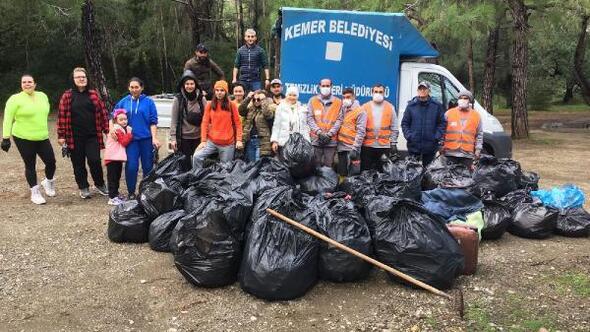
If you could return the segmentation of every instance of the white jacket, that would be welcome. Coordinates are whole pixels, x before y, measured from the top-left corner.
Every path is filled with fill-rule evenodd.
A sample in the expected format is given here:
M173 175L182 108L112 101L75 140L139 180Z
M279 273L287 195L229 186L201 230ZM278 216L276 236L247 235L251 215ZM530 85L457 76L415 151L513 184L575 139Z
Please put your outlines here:
M271 142L277 142L279 146L283 147L289 138L290 134L298 132L303 135L306 140L310 141L309 127L307 123L307 115L308 109L298 101L294 107L295 111L292 110L292 105L288 104L286 100L283 100L276 108L274 121L272 129Z

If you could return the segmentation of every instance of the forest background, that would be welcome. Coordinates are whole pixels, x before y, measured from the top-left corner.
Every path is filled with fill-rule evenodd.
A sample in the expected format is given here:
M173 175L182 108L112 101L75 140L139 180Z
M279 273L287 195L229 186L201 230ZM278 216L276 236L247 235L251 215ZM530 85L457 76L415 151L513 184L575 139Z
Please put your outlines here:
M209 47L210 55L222 68L230 81L236 49L243 44L243 31L251 27L257 31L259 42L267 51L273 75L277 74L275 57L278 43L275 23L282 6L405 13L423 34L441 52L437 62L448 69L473 92L488 111L507 108L512 110L512 133L515 138L528 136L527 111L532 110L548 110L557 105L577 105L586 109L590 102L590 61L585 61L588 45L590 0L536 1L512 0L497 1L451 0L412 1L408 0L277 0L38 0L32 1L0 0L0 96L1 106L10 95L19 91L19 78L25 71L35 76L39 90L46 92L55 109L63 91L71 86L71 70L79 65L89 68L92 81L108 101L115 101L126 93L126 80L135 75L145 80L147 94L174 92L185 61L192 56L196 43L203 42Z

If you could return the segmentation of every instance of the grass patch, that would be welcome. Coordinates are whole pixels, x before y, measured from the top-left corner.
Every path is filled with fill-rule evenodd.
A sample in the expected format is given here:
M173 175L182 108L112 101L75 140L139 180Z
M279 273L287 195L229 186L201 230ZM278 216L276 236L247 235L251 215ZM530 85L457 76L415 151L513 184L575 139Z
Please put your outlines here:
M590 112L590 107L586 104L582 103L574 104L561 104L553 104L545 108L539 109L529 107L528 110L530 112ZM511 108L494 108L494 115L511 115Z
M570 290L576 295L583 297L590 297L590 277L582 273L575 273L571 272L563 275L557 278L557 288L558 292L562 294L566 294Z
M528 141L533 144L550 146L560 144L561 140L553 138L548 137L545 135L533 134L529 134L529 139Z
M465 311L465 316L467 320L471 323L470 330L477 331L483 331L487 332L496 331L493 327L489 325L491 323L489 314L485 308L484 304L479 301L468 305Z
M546 314L534 312L529 309L536 306L531 305L515 295L509 295L507 298L507 309L510 313L505 326L510 327L510 331L537 331L542 327L551 330L555 329L556 318Z

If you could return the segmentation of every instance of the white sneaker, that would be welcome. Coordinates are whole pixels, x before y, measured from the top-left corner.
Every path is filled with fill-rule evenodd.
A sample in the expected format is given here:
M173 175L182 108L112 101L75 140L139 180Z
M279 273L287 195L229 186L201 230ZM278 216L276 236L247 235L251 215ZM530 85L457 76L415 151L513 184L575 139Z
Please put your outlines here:
M46 178L41 183L47 196L52 197L56 196L55 183L55 179L50 180Z
M33 203L38 205L45 204L46 202L45 198L42 195L40 191L40 187L41 186L37 185L31 188L31 200Z

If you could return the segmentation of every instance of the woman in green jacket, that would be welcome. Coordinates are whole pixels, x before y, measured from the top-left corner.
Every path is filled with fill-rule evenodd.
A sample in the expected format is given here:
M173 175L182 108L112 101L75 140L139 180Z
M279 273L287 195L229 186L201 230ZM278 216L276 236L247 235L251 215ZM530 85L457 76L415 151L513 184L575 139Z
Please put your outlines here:
M36 160L37 154L45 164L45 172L46 178L41 183L47 196L52 197L56 195L55 189L54 176L56 168L56 162L53 150L48 135L48 116L50 107L47 95L42 92L35 91L36 86L33 76L26 74L21 77L21 92L10 97L6 103L4 114L3 131L1 147L7 153L11 146L10 137L12 137L25 165L25 177L31 189L31 201L36 204L43 204L47 202L40 192L40 187L37 183L36 166Z
M239 108L240 115L244 117L243 134L243 143L245 147L245 153L246 161L251 162L256 161L265 156L272 156L271 144L270 140L271 134L271 130L274 117L274 113L269 107L266 94L262 89L249 93L247 97L242 103Z

